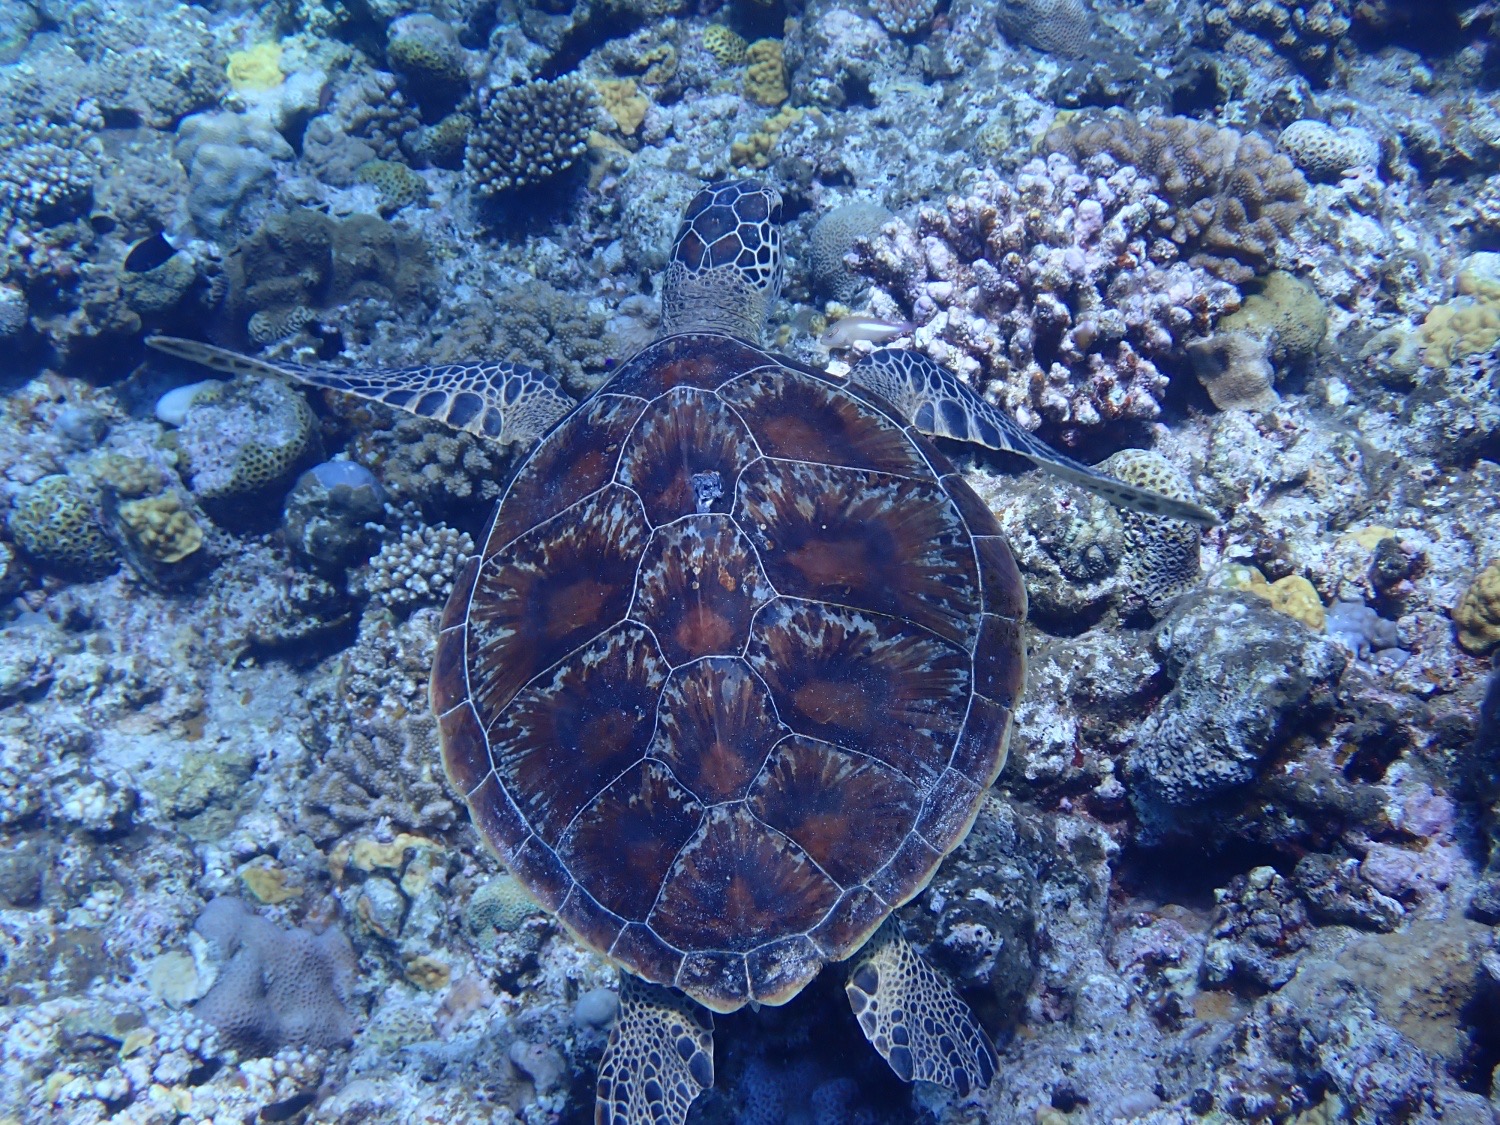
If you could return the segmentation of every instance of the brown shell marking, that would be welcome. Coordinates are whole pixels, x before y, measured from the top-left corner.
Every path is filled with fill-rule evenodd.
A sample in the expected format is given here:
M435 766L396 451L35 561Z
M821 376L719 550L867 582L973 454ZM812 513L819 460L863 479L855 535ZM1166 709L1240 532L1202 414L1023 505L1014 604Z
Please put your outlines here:
M866 395L722 335L696 332L655 343L539 445L505 495L481 556L461 573L441 627L431 689L449 774L466 795L475 824L521 881L580 939L649 981L674 985L716 1011L788 1000L828 961L849 957L894 907L916 895L971 825L983 792L1003 764L1012 708L1024 674L1024 589L992 516L935 449Z

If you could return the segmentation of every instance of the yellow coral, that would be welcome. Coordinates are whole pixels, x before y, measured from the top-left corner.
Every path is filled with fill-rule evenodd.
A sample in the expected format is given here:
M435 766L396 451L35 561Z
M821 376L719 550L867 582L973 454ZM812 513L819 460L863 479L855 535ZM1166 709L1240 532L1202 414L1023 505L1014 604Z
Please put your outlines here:
M1315 630L1322 630L1325 622L1325 608L1311 582L1302 576L1289 575L1269 585L1269 600L1273 608L1298 620Z
M1458 644L1473 655L1483 655L1500 646L1500 558L1481 570L1453 610L1452 617L1458 627Z
M1487 354L1500 343L1500 297L1479 294L1461 296L1431 309L1424 320L1421 330L1424 362L1433 367L1444 367L1473 355Z
M427 192L427 182L406 164L395 161L373 160L360 165L355 171L357 181L374 185L380 193L383 202L392 210L426 198Z
M595 82L602 105L624 135L633 136L643 122L651 104L650 98L640 91L634 78L600 80Z
M297 898L303 893L303 888L288 885L289 873L283 868L266 859L259 859L248 864L239 871L240 877L246 888L255 899L264 904L275 905Z
M285 77L281 68L282 48L279 42L268 42L255 45L245 50L230 52L226 69L228 80L234 90L243 92L272 90L281 85Z
M758 130L743 141L731 142L730 162L737 167L759 169L765 168L770 163L770 156L783 132L803 116L804 110L786 107L764 121Z
M746 50L747 67L744 82L744 94L750 101L763 106L778 106L788 98L786 67L784 61L781 41L774 39L762 39L750 44Z
M1304 577L1291 574L1271 584L1257 568L1241 564L1230 564L1221 572L1220 583L1227 588L1243 590L1268 601L1272 608L1298 620L1315 630L1321 630L1325 623L1325 609L1313 585Z
M728 27L720 24L711 24L702 32L702 42L705 49L723 66L737 66L746 60L747 45L746 40Z
M677 69L678 61L675 48L669 43L661 43L641 53L636 63L645 70L641 80L648 85L661 85L671 80Z
M168 494L120 504L119 511L121 528L126 537L150 557L162 563L173 564L181 561L200 549L203 543L203 532L190 513L183 511L176 496Z

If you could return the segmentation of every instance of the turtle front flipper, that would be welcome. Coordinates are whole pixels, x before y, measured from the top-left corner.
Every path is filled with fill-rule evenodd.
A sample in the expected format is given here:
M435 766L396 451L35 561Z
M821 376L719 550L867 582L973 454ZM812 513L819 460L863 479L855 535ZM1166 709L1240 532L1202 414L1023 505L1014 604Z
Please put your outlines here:
M849 379L887 401L924 434L970 442L1023 456L1042 469L1096 493L1118 506L1151 514L1213 526L1219 522L1217 516L1201 506L1115 479L1052 449L927 356L910 350L880 349L864 357L850 370Z
M552 376L516 363L495 362L400 368L328 368L261 360L200 342L168 336L152 336L145 343L163 353L233 375L282 376L321 388L343 392L447 424L454 428L503 443L532 444L577 405Z
M845 991L864 1035L903 1081L932 1081L966 1096L973 1090L987 1087L998 1069L997 1053L969 1007L943 978L921 958L901 934L896 922L889 918L852 961Z
M696 1096L713 1085L712 1016L675 990L643 982L627 973L621 973L620 1010L600 1064L596 1096L595 1125L682 1125Z

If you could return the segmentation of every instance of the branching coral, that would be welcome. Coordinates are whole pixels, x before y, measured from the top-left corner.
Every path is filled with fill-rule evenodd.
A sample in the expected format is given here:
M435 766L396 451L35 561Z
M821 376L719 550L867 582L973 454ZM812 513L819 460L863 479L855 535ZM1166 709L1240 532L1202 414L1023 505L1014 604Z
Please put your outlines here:
M1151 236L1172 210L1135 169L1094 162L1082 170L1061 154L1023 167L1012 185L990 170L980 175L966 196L950 198L943 209L923 208L914 228L898 220L873 238L858 241L852 256L857 272L876 283L872 299L878 312L903 315L918 324L917 342L932 358L961 372L995 395L1025 425L1034 428L1044 419L1076 427L1157 416L1167 380L1156 364L1188 339L1206 333L1218 316L1237 301L1236 291L1198 268L1175 260L1175 247Z
M538 184L571 167L587 150L588 135L598 123L597 98L591 85L574 73L555 80L535 80L519 86L481 90L479 97L479 120L469 135L465 163L473 185L482 195L496 195L511 189Z
M1153 217L1152 230L1178 247L1191 263L1237 284L1272 267L1284 252L1287 239L1306 209L1307 182L1299 171L1264 138L1184 117L1138 117L1112 112L1077 119L1048 133L1043 145L1079 161L1105 153L1121 165L1133 165L1154 180L1154 190L1171 206Z
M1264 58L1270 50L1294 62L1307 74L1321 79L1329 74L1337 57L1336 49L1350 31L1349 0L1210 0L1204 11L1205 30L1210 40L1236 53L1257 59Z

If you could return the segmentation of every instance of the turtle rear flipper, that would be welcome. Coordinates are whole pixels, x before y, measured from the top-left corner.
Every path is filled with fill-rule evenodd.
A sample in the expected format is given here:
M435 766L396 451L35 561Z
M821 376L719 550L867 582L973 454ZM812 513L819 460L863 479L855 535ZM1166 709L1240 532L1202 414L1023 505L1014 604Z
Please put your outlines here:
M679 993L664 987L645 983L622 972L619 1013L600 1064L596 1096L595 1125L682 1125L696 1096L713 1085L712 1018L709 1013Z
M970 1008L906 941L893 921L888 919L853 960L845 991L864 1035L903 1081L931 1081L966 1096L973 1090L987 1087L998 1069L998 1056Z
M1024 457L1042 469L1096 493L1117 506L1161 516L1213 526L1219 522L1217 516L1201 506L1120 481L1052 449L927 356L910 350L883 348L864 357L850 370L850 379L890 403L923 434L970 442Z
M503 443L532 444L577 405L554 378L537 369L514 363L493 362L401 368L329 368L261 360L200 342L167 336L152 336L145 343L158 351L232 375L282 376L322 388L343 392L444 423L454 428Z

